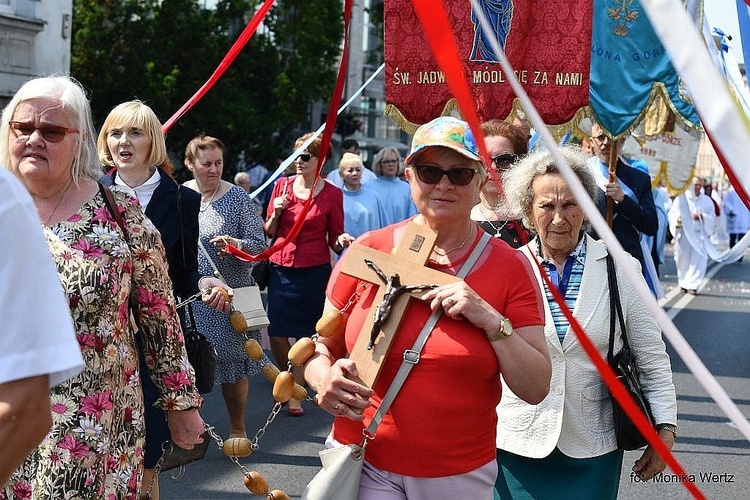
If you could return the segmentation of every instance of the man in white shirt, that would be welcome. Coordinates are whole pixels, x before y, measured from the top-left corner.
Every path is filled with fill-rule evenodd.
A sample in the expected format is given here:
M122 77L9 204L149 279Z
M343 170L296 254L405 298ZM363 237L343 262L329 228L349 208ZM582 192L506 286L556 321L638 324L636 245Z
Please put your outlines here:
M3 256L0 262L0 316L3 322L3 331L0 336L0 441L3 447L0 456L0 488L13 471L48 432L52 423L49 388L54 386L80 373L84 366L68 306L32 200L25 188L8 170L0 167L0 240Z

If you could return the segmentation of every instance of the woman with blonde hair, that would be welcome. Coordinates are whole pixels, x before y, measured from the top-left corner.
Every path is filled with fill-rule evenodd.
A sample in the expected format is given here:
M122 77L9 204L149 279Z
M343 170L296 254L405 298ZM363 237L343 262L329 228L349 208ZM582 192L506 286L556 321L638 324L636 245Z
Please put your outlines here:
M368 231L381 228L385 225L386 216L384 206L382 201L375 192L371 190L369 186L361 184L363 163L359 155L345 152L339 164L339 173L344 184L342 189L344 196L344 228L346 232L355 238Z
M197 251L199 197L194 191L178 185L170 176L173 168L168 156L161 124L153 110L141 101L133 100L115 106L104 121L97 140L98 156L103 165L117 169L101 179L102 183L137 200L145 214L158 229L165 252L174 294L177 300L187 298L202 290L208 291L203 298L207 305L228 313L229 305L213 287L227 288L219 279L202 275L198 272ZM158 397L158 390L148 373L145 356L141 352L140 361L145 408L146 440L144 455L144 489L149 490L150 499L159 500L158 480L153 475L153 470L162 453L162 444L171 438L163 410L153 405ZM180 309L179 313L183 332L186 324L184 310ZM142 343L140 334L136 339Z

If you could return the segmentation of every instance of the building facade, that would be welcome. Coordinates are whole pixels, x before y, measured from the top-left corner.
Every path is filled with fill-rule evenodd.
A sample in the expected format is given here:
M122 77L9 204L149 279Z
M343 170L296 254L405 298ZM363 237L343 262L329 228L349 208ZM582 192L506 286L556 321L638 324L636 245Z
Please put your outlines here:
M4 107L21 85L30 78L56 74L69 74L71 58L72 14L72 0L0 0L0 107Z

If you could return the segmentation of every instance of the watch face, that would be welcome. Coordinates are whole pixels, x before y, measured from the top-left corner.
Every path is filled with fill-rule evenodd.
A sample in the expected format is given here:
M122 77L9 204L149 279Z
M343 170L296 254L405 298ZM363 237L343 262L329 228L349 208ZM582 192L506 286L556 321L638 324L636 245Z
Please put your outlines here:
M501 331L504 336L511 336L513 332L512 324L508 318L504 318L502 321L502 326Z

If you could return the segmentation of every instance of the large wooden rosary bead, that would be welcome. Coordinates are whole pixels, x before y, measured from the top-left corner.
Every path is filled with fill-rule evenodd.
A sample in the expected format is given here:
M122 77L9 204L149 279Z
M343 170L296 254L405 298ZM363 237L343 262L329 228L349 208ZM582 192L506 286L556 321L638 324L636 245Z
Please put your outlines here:
M244 346L245 351L248 356L255 361L259 361L263 356L263 351L261 345L254 339L249 339L245 341Z
M268 491L268 483L262 475L256 471L251 471L244 477L243 482L247 489L251 491L255 495L265 495Z
M226 440L225 440L222 446L222 450L224 454L230 457L246 457L252 454L252 445L250 440L246 438L231 438Z
M310 337L303 337L296 341L296 343L289 349L288 358L291 363L296 366L304 365L307 361L315 352L315 344Z
M270 383L275 383L277 376L281 373L278 367L272 363L265 363L262 368L262 373Z
M275 380L273 388L273 397L277 402L284 403L290 399L294 388L294 377L290 372L286 371L280 373Z
M322 337L330 337L337 331L340 329L343 323L343 319L342 315L339 311L329 310L323 314L323 316L316 322L316 332Z
M240 310L234 309L230 315L230 320L233 330L238 333L243 333L247 330L248 326L247 322L244 316Z
M306 399L308 394L306 389L302 386L296 383L295 383L293 387L291 398L298 400L304 400Z

